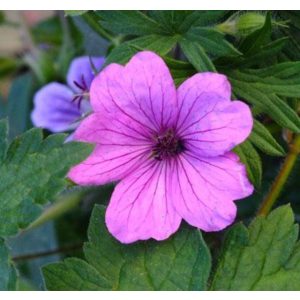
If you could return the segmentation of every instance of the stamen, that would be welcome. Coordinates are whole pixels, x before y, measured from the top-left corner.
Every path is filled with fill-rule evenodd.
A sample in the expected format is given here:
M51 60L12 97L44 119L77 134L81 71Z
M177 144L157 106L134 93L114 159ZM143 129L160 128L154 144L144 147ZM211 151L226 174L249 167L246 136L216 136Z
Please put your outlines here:
M77 81L73 81L73 82L78 89L82 91L81 92L77 94L74 94L72 101L73 102L78 101L78 109L82 108L81 107L82 100L85 98L88 98L89 96L88 86L87 86L85 78L83 74L81 76L81 81L79 84Z
M82 73L81 80L82 84L84 89L84 91L88 91L88 89L85 79L84 75Z
M80 84L76 81L73 81L73 82L76 86L77 87L81 90L84 90L84 86Z
M161 160L172 157L177 155L185 150L185 148L183 140L176 136L173 129L168 129L167 131L154 137L155 141L155 144L152 151L152 155L151 156L157 160L161 161Z
M73 81L73 82L76 86L77 87L81 90L83 91L81 92L88 92L88 87L84 76L82 73L81 78L81 82Z
M72 102L74 102L78 101L78 102L77 106L80 111L82 101L84 97L83 96L79 94L75 94L72 100Z

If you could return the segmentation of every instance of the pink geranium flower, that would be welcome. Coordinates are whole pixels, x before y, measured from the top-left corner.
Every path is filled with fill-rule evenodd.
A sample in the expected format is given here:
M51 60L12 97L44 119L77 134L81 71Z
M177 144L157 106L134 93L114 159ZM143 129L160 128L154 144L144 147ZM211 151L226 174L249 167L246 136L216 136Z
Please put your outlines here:
M94 151L86 160L71 170L68 176L76 183L82 185L98 185L120 180L113 193L106 214L106 223L111 234L124 243L152 238L162 240L167 238L179 228L182 219L194 226L206 231L219 231L235 221L236 207L233 201L249 196L254 190L247 178L245 167L239 161L238 156L231 151L233 147L244 141L251 132L253 121L249 107L240 101L230 101L231 87L224 75L207 72L197 74L185 81L177 90L167 67L162 59L154 53L146 51L136 54L125 67L117 64L108 65L93 81L90 89L91 104L94 112L83 121L75 133L75 139L96 144Z

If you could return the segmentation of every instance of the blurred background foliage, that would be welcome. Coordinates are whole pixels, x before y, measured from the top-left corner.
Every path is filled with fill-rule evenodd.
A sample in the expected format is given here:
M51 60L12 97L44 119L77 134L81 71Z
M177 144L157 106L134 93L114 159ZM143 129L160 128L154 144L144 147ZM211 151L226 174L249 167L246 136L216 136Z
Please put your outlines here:
M125 63L135 52L145 49L155 51L164 57L171 70L177 85L198 71L217 71L227 74L233 83L235 95L246 99L252 106L254 115L263 128L257 127L256 136L251 137L249 143L236 150L247 162L249 176L256 185L256 191L249 199L238 202L238 219L249 222L255 213L279 170L290 142L295 133L300 131L299 102L300 65L294 65L289 75L284 77L285 68L277 71L264 71L273 73L268 77L256 71L279 63L300 61L300 13L295 11L265 12L206 11L200 12L161 12L157 11L141 12L105 11L101 12L55 11L41 12L37 11L15 12L5 11L0 13L0 118L8 117L10 128L10 139L31 128L30 115L33 104L33 95L40 87L51 81L64 82L70 61L75 57L81 55L103 55L107 57L106 63L114 62ZM41 266L68 256L82 256L81 245L87 240L86 233L91 211L95 203L107 204L114 186L109 186L90 189L74 189L59 196L57 202L72 198L64 214L41 225L37 224L9 241L9 246L20 273L19 289L27 290L44 288L40 270ZM299 158L277 204L291 203L297 221L300 222L300 187L299 183L300 163ZM247 99L247 92L244 86L249 77L258 96L265 96L261 99ZM292 79L290 91L284 91L278 87L282 80ZM218 242L219 234L206 236L207 241L213 245ZM265 81L265 86L258 85L256 80ZM270 139L265 129L273 135ZM37 253L32 256L26 256L31 253Z

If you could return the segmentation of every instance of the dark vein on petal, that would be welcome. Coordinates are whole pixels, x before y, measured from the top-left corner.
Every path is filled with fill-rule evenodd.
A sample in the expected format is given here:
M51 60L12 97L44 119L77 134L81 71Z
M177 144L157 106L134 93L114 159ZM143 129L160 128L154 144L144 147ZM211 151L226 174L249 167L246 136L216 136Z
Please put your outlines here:
M202 93L196 97L193 101L189 108L187 113L180 125L177 124L176 123L176 127L178 125L178 128L181 128L185 122L192 111L199 98L202 94Z
M141 156L145 155L144 154L148 152L149 151L145 151L145 152L140 153L137 155L131 158L127 161L123 163L108 170L98 173L96 173L91 175L87 175L85 174L81 176L88 177L92 177L105 174L106 173L113 171L128 164L136 159L138 160L137 161L136 163L143 158L146 158ZM85 162L85 165L88 165L92 167L94 165L98 165L105 162L111 161L112 159L93 164L86 164ZM140 159L137 159L138 157ZM132 154L131 152L130 154ZM115 157L114 159L116 159Z
M192 213L192 210L190 210L189 206L188 206L185 198L183 192L181 184L181 182L179 174L179 168L177 160L175 161L175 165L174 165L176 169L177 177L180 190L181 195L185 206L190 213Z
M148 116L148 115L142 107L142 106L135 93L133 86L133 81L132 79L131 85L132 93L134 97L135 101L136 102L134 103L131 101L130 101L135 107L135 104L136 103L141 111L142 111L143 115L147 118L151 125L152 124L153 124L156 131L157 129L158 131L158 127L156 127L157 124L156 119L154 119L155 123L154 125L153 120ZM151 102L152 104L152 101Z
M188 139L184 142L188 143L191 141L203 143L203 142L206 143L214 143L223 142L227 141L227 139L217 140L208 140L194 139L190 138ZM192 145L195 143L190 143Z
M193 184L192 184L185 168L183 163L181 159L181 157L179 157L179 161L181 164L181 166L185 174L186 178L193 193L197 201L201 202L203 206L204 206L210 210L213 211L212 208L211 208L204 203L198 196L194 189ZM206 182L205 179L204 181Z
M211 166L221 170L227 174L234 179L235 182L236 180L236 179L232 174L227 171L228 170L217 165L215 165L205 160L201 159L198 157L193 155L188 152L184 153L188 156L189 156L203 163ZM222 155L221 157L223 157Z
M215 108L218 103L215 103L213 107L210 111L207 112L202 116L198 119L192 123L186 126L184 129L180 129L178 133L180 134L184 134L183 133L194 125L198 123L206 117L213 112L214 112ZM183 125L186 120L182 123L181 127ZM195 101L197 101L196 99Z
M203 180L204 182L209 184L216 189L220 191L223 191L228 189L221 189L213 183L203 176L197 168L185 157L183 157L189 164L199 175ZM187 154L186 154L186 156L192 156Z
M130 135L116 130L105 128L101 128L103 129L97 129L90 131L89 130L89 135L87 136L93 135L98 132L104 131L105 133L105 131L112 132L117 134L122 135L129 138L140 141L148 141L145 139L139 138L135 136ZM100 144L101 144L100 140L99 143Z
M146 79L148 90L148 95L149 97L151 110L154 121L155 119L155 123L157 126L157 128L159 128L159 124L156 118L156 115L154 111L152 96L152 90L151 88L153 80L153 76L152 74L151 85L148 81L146 77Z
M141 132L134 128L129 126L129 125L120 121L119 119L115 118L114 120L118 122L129 129L130 129L138 134L139 134L145 138L147 140L149 140L150 137Z
M153 175L150 179L150 181L152 181L156 172L158 171L159 166L161 166L159 173L158 177L157 175L157 180L154 193L151 201L151 205L149 207L145 216L144 217L143 221L140 223L142 223L147 219L149 215L152 210L153 206L153 202L155 198L157 190L158 184L160 180L161 172L162 174L163 164L158 164L156 169Z
M129 114L125 111L117 104L112 95L110 91L110 89L107 83L107 91L109 95L111 98L111 100L116 107L124 114L137 123L146 128L152 132L154 132L154 130L145 124L136 119L131 115Z
M204 133L213 131L222 129L227 128L229 128L226 125L221 127L215 128L204 130L190 132L186 134L182 135L182 138L184 138L188 136L197 134L198 133Z
M100 147L101 145L104 146L118 146L122 147L123 146L130 147L134 147L149 146L147 147L151 146L151 143L145 144L127 144L111 143L99 143ZM151 150L149 147L149 151Z
M138 193L134 199L125 209L127 209L127 207L131 206L129 212L127 219L127 224L129 224L129 220L131 216L132 211L136 202L140 196L141 194L144 190L146 186L150 184L152 180L158 169L159 165L158 163L156 167L150 177L142 186ZM141 176L140 174L140 178L142 178L142 176L152 168L154 167L150 165L150 168L145 171ZM153 202L153 198L152 197L151 206L152 207ZM133 183L131 186L134 184L136 184L136 182L133 182ZM129 190L127 189L124 194Z
M160 80L161 94L162 92L162 97L161 101L162 100L161 115L161 120L160 124L161 128L163 127L164 113L164 108L165 96L164 91L162 86L162 82ZM166 124L167 126L167 123Z

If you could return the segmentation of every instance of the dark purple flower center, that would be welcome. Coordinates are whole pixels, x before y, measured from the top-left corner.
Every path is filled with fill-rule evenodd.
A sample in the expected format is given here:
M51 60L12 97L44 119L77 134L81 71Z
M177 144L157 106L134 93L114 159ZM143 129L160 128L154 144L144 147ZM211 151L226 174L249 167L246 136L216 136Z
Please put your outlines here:
M179 154L185 150L185 148L183 140L176 136L176 134L173 129L169 129L160 134L159 134L155 136L155 140L156 144L154 146L152 150L152 155L155 159L160 160L161 160L175 156Z
M78 109L80 109L82 100L86 97L85 96L89 91L89 89L87 85L86 81L83 74L82 74L81 79L78 83L78 81L73 81L74 85L79 89L79 93L74 94L73 100L71 101L76 102L77 100L78 105Z

